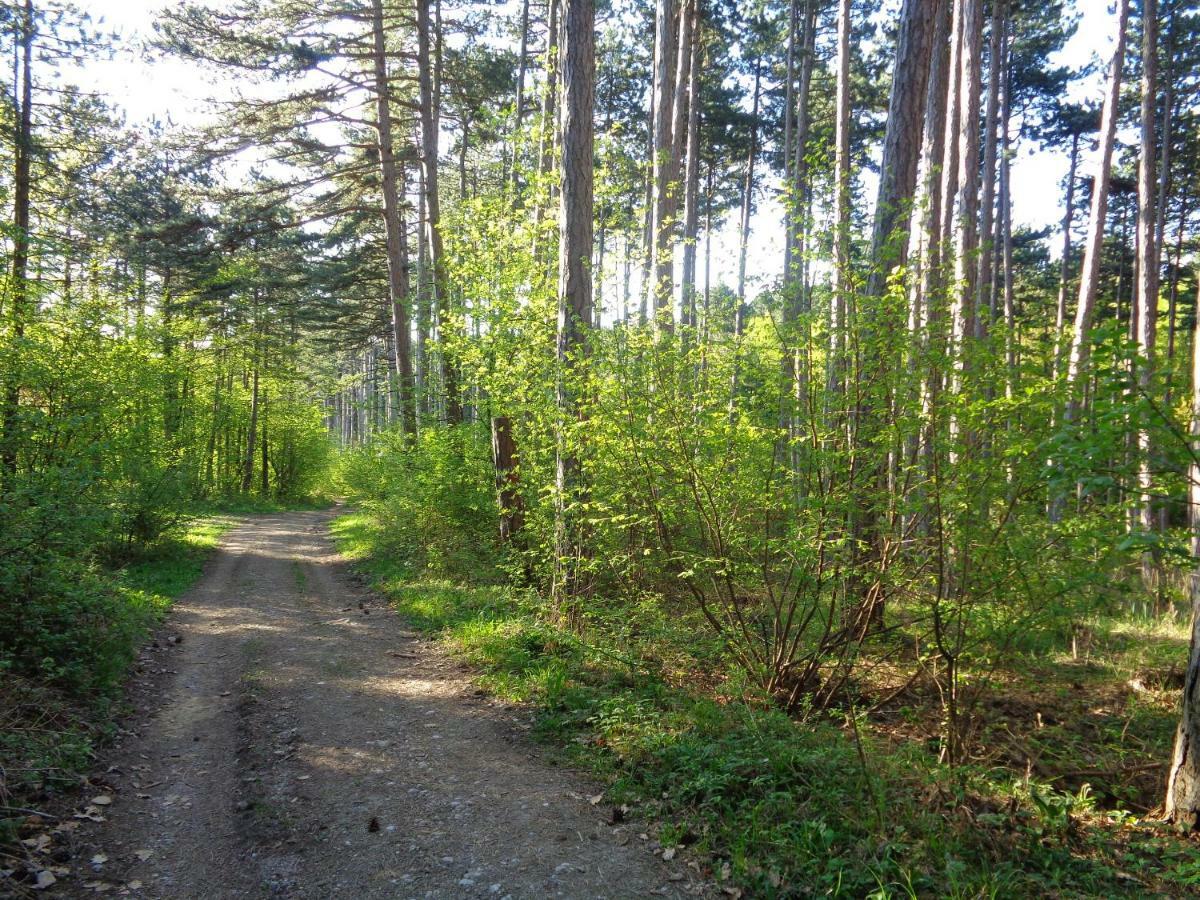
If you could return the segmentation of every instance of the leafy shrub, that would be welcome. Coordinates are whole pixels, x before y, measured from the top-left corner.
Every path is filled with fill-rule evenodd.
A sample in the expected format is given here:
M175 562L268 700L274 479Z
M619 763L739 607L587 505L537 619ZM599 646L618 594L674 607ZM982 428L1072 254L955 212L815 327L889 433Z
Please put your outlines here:
M496 577L498 513L489 458L479 441L470 440L457 429L424 428L415 447L410 447L400 432L385 433L369 446L345 453L339 469L339 484L352 501L363 506L378 522L387 544L386 552L396 554L414 571L440 576L461 576L467 574L492 580Z

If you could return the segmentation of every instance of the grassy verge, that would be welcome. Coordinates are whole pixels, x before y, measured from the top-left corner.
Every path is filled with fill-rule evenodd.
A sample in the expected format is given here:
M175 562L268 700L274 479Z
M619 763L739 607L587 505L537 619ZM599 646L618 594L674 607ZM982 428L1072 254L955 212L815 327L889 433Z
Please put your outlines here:
M498 695L537 708L539 736L607 783L614 815L644 818L665 847L693 845L719 883L754 896L1182 896L1200 884L1200 856L1195 847L1121 807L1120 796L1101 803L1086 781L1064 779L1055 759L1075 767L1108 765L1129 743L1130 718L1150 719L1144 754L1162 754L1163 699L1149 694L1113 717L1087 708L1098 690L1111 688L1135 663L1101 651L1094 659L1044 659L1004 676L1013 681L1005 695L1038 688L1034 710L1011 710L1010 720L1030 721L1022 752L1036 754L1046 771L1034 770L1028 757L984 759L950 773L938 765L926 734L933 704L901 704L868 716L854 709L794 721L754 699L721 664L713 646L687 647L668 621L639 608L613 611L610 621L592 621L583 638L548 624L538 598L506 587L428 578L410 569L369 515L352 512L333 526L340 547L418 630L433 634L477 669L479 683ZM1120 627L1101 628L1105 640L1120 641Z
M9 809L39 807L54 795L75 785L92 760L95 746L106 738L111 729L122 682L144 638L169 609L172 601L196 581L220 537L237 520L227 515L210 515L195 519L155 544L119 570L89 569L83 589L94 594L95 605L87 613L96 620L89 625L104 632L90 656L81 657L70 666L47 666L42 674L0 670L0 806ZM0 857L5 840L14 837L19 820L0 811Z

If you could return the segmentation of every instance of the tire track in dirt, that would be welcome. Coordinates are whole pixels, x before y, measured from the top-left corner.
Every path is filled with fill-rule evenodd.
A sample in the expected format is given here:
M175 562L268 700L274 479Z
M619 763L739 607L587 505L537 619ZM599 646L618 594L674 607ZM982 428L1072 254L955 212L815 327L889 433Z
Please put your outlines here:
M631 824L612 827L585 798L598 790L581 777L551 765L529 742L524 712L478 697L464 668L406 630L400 620L346 574L327 534L333 511L289 513L256 518L229 533L200 583L176 604L168 627L183 640L174 648L153 709L141 709L127 739L112 752L104 777L114 788L105 821L78 832L73 876L57 887L58 896L94 896L97 886L114 895L166 898L346 897L601 898L704 894L707 887L681 859L663 863Z

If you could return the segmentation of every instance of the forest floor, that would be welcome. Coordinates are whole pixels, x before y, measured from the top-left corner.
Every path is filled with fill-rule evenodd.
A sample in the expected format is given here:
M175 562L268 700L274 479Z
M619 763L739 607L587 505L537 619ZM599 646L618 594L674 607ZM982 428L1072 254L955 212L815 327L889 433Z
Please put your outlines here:
M134 712L92 776L78 808L45 833L58 863L43 895L187 898L286 897L615 897L706 894L696 863L659 848L652 835L599 802L600 787L556 764L530 742L528 711L482 695L465 668L430 641L419 638L345 571L327 533L335 510L280 513L253 518L227 534L198 584L178 601L158 637L142 652L129 693Z

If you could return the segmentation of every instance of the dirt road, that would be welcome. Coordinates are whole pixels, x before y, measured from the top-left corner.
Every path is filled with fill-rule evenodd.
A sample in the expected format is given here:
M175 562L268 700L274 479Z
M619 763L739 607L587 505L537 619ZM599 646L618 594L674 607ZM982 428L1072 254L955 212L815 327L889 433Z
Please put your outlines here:
M168 898L628 897L698 893L691 868L656 858L638 826L608 826L608 810L587 802L596 785L551 765L527 739L523 713L476 695L465 672L433 645L407 632L399 619L343 572L326 530L333 512L288 513L257 518L229 533L199 584L176 604L164 640L144 654L138 715L107 763L94 812L103 822L85 824L76 835L75 873L54 888L58 896L119 895Z

